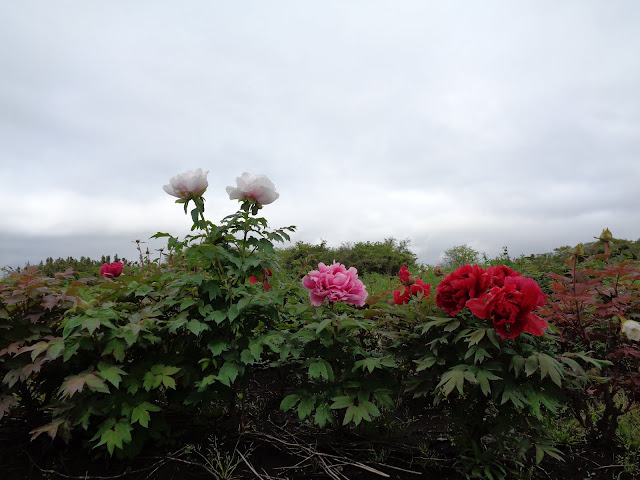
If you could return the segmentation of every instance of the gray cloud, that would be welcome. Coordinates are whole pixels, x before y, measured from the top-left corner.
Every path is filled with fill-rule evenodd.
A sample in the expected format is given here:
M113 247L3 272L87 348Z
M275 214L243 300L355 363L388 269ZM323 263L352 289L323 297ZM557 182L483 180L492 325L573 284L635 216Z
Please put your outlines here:
M206 212L218 220L236 207L225 198L224 187L244 171L270 175L282 198L263 212L274 226L298 224L295 240L339 242L409 237L422 260L435 264L444 249L464 243L497 255L505 244L515 254L539 252L589 239L607 225L619 238L639 238L640 114L639 6L632 0L606 4L594 1L503 3L325 1L321 4L294 2L223 4L196 1L180 6L167 2L112 2L102 5L69 0L61 2L5 2L0 8L0 177L4 180L0 198L1 264L17 265L46 256L82 256L84 251L129 256L130 240L159 231L188 232L188 220L160 188L177 172L200 167L210 170Z

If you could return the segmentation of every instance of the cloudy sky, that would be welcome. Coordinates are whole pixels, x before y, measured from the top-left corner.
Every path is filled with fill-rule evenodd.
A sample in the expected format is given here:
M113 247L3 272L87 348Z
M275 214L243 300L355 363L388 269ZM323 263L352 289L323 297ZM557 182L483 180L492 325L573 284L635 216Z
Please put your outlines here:
M147 240L155 231L188 234L190 221L162 188L174 174L199 167L209 171L206 214L214 222L237 209L224 190L244 171L265 174L275 182L281 198L262 211L273 227L297 225L293 239L337 246L344 242L408 238L420 261L436 264L445 249L464 243L493 257L506 245L512 255L548 252L557 247L589 240L607 226L617 238L640 238L640 4L637 0L447 1L404 0L244 1L1 1L0 13L0 266L20 266L50 257L114 255L136 258L134 239Z

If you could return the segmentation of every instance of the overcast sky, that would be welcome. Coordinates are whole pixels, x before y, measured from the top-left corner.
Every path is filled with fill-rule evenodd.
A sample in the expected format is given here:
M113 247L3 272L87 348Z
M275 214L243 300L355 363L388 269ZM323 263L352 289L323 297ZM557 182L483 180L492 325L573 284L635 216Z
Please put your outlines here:
M176 173L197 168L209 169L206 214L214 222L237 209L224 190L244 172L267 175L276 185L281 198L261 211L273 227L297 225L294 241L340 243L408 238L420 261L435 265L448 247L464 244L495 257L506 245L513 256L550 251L557 247L590 240L608 226L616 238L640 238L640 4L637 0L595 1L427 1L423 0L279 1L0 1L0 265L19 266L52 257L114 255L136 259L134 239L147 240L155 231L188 234L191 221L162 189Z

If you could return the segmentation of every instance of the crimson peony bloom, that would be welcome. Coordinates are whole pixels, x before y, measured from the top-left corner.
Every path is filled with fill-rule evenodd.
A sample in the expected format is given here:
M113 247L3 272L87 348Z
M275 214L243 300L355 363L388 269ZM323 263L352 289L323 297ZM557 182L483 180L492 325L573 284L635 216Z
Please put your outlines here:
M118 262L114 262L110 264L104 263L100 269L100 275L107 278L113 278L117 277L121 275L123 271L123 263L119 261Z
M182 200L188 200L192 198L201 197L207 189L208 185L207 177L208 171L204 173L200 167L198 169L181 173L170 179L170 184L162 186L165 192Z
M237 187L228 186L226 189L230 199L246 199L250 198L256 200L259 204L264 205L270 204L280 197L278 192L277 194L274 184L264 175L253 175L246 172L241 176L236 178Z
M403 287L403 291L401 290L396 290L393 292L394 300L394 304L399 305L404 304L409 302L411 296L417 296L422 292L422 298L429 296L430 292L431 286L430 284L426 284L420 279L416 279L414 283L407 287Z
M261 282L262 281L265 291L267 291L272 287L269 283L268 277L271 277L273 274L271 270L267 268L265 268L263 273ZM250 283L260 283L260 282L256 277L252 275L249 279Z
M463 265L444 278L436 288L436 306L443 308L448 315L455 315L461 311L469 299L478 297L486 293L493 277L484 276L485 270L479 266Z
M506 266L502 265L503 266L494 266L490 267L485 270L485 275L490 278L489 285L492 286L496 286L503 287L505 278L509 277L520 276L520 273Z
M402 284L408 286L408 285L412 285L415 281L415 279L412 275L408 270L406 266L402 266L399 272L398 273L398 277L399 277Z
M406 287L403 287L403 288L399 290L395 290L393 293L393 300L394 304L399 305L401 305L409 302L411 293L410 289Z
M543 334L543 329L549 326L546 322L531 312L544 305L545 296L538 285L533 279L519 276L512 276L504 278L504 287L495 286L483 297L469 300L466 305L473 314L480 318L485 319L491 318L495 329L502 338L514 338L524 332L539 336Z
M318 270L312 270L303 278L302 283L305 288L309 290L310 299L312 306L320 306L326 298L331 302L342 302L359 306L363 306L368 295L365 285L358 279L357 270L353 267L348 269L342 264L334 262L333 264L328 266L323 263L319 263Z

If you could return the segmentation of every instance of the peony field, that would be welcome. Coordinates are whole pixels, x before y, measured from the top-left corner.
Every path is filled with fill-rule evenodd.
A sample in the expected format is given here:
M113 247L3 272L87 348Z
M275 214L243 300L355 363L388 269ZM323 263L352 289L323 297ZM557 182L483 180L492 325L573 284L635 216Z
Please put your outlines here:
M0 479L335 479L640 479L640 243L618 238L605 227L581 244L530 257L483 258L468 248L450 250L465 253L441 265L418 265L406 241L365 242L338 249L290 241L296 226L271 226L268 221L270 204L284 201L273 182L264 175L244 173L226 191L238 211L222 219L214 218L215 207L207 205L208 172L201 169L176 174L163 189L184 213L192 232L182 239L161 231L152 237L167 243L153 254L140 247L138 260L117 259L56 269L44 264L6 271L0 283Z

